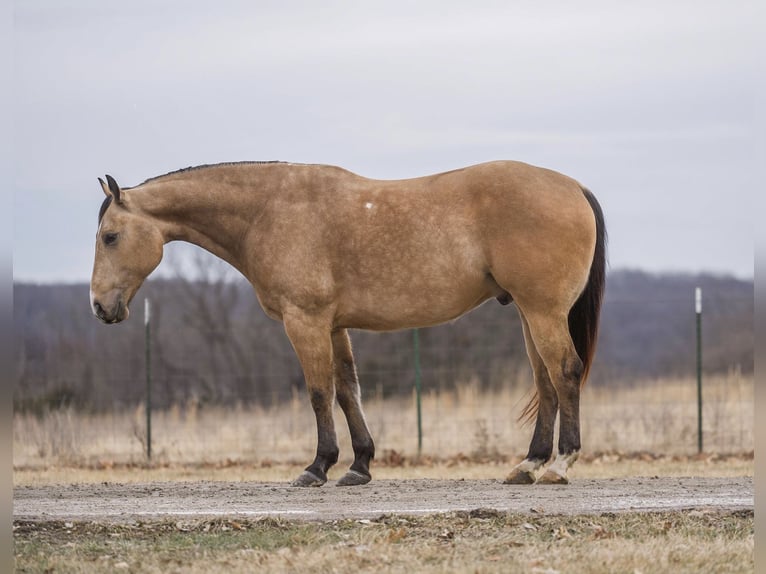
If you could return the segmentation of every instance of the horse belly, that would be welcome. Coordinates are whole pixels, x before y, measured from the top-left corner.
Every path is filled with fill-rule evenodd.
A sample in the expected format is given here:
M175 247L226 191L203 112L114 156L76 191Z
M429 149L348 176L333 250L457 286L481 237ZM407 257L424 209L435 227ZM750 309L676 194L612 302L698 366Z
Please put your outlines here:
M426 276L403 275L397 278L390 278L375 285L357 289L346 289L339 301L337 321L341 327L381 331L430 326L454 320L490 298L501 294L496 284L483 274L453 274L438 281L428 281Z

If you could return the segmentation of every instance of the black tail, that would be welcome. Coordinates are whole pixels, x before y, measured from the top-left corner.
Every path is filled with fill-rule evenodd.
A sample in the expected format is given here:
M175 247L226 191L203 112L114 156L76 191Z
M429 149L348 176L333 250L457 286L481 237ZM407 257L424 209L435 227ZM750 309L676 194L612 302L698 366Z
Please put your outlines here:
M607 237L603 212L594 195L586 188L581 188L593 211L596 222L596 244L586 287L570 310L568 318L569 331L577 353L583 364L583 371L580 383L581 388L586 383L595 353L598 336L600 312L605 288L606 266L606 247ZM532 422L536 417L539 406L539 397L535 389L535 393L518 418L525 422Z
M602 210L594 195L587 188L581 188L593 211L596 222L596 239L595 250L587 284L584 290L570 311L568 321L570 333L576 350L584 366L581 382L581 387L585 384L595 355L598 336L600 312L605 288L606 266L606 244L607 238L604 218Z

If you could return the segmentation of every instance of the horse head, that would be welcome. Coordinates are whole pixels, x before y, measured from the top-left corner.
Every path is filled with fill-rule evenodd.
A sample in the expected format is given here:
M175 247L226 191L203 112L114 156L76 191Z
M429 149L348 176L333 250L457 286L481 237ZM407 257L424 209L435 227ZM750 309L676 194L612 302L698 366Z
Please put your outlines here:
M146 277L155 269L162 259L164 240L159 228L154 221L133 203L130 191L122 190L112 176L106 175L107 183L98 178L106 197L101 207L96 241L94 265L90 288L90 300L93 313L104 323L111 324L123 321L129 314L129 304Z

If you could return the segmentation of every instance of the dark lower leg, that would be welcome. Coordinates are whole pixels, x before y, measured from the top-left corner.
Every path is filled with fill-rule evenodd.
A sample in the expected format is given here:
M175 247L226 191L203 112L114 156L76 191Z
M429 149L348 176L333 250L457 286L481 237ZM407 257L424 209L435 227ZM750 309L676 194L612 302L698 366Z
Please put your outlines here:
M339 453L332 415L332 405L333 399L332 394L315 391L311 392L311 400L317 422L317 431L318 439L315 459L305 470L313 474L323 481L327 480L327 470L337 462Z
M335 380L337 397L348 423L354 454L354 461L349 469L369 479L371 476L369 468L370 462L375 453L374 443L368 428L361 404L361 394L347 331L343 330L333 333L333 347L335 363Z
M526 458L510 471L504 482L508 484L531 484L536 482L536 471L550 459L552 453L554 428L557 406L557 399L549 380L546 380L547 385L537 385L539 403L535 429Z
M358 472L367 476L371 476L369 468L370 462L374 457L375 453L374 443L364 422L363 416L351 406L349 411L344 406L339 394L339 402L347 417L352 439L352 446L354 453L354 461L349 469Z
M538 385L539 407L534 432L526 459L538 461L543 465L550 460L553 449L554 430L556 415L558 407L558 400L554 390L549 380L546 380L546 385Z
M565 400L561 400L558 449L558 453L562 455L567 455L580 450L581 446L580 435L579 412L579 388L570 390ZM574 385L580 385L577 381Z
M580 439L579 411L580 378L582 370L582 364L578 358L574 358L562 366L562 376L558 379L556 388L558 392L559 404L559 434L558 453L556 459L539 482L554 484L568 484L567 472L573 463L577 460L581 446Z
M374 442L368 429L361 405L359 386L354 373L354 379L339 380L336 389L339 404L345 415L348 423L355 460L350 469L370 476L369 465L375 453Z

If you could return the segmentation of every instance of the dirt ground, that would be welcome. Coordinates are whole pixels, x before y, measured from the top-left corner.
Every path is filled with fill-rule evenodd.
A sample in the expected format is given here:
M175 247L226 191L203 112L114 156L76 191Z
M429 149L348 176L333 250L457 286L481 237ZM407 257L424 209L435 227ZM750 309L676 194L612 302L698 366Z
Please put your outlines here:
M308 520L371 519L386 515L419 515L485 509L503 512L554 515L573 515L633 511L668 511L692 509L727 510L754 509L753 477L713 478L645 477L641 478L579 479L566 486L507 486L496 480L438 480L432 479L376 480L362 487L337 488L332 481L320 488L300 489L281 483L249 482L159 482L128 484L111 483L33 486L17 486L14 490L14 520L50 521L55 520L96 520L100 522L119 522L220 517L270 517Z
M77 571L86 574L114 571L150 573L271 572L301 572L309 562L315 570L346 572L493 572L597 573L628 572L689 574L704 571L734 573L754 571L754 500L752 471L747 476L577 477L569 486L508 486L488 477L444 478L379 478L362 487L337 488L332 481L320 488L296 489L280 478L258 478L255 470L236 467L217 470L217 481L202 480L194 469L152 469L130 472L146 480L111 482L123 474L100 471L76 474L77 482L58 471L36 477L38 482L21 472L14 490L14 553L17 572ZM232 478L251 471L255 474L245 479ZM414 469L396 468L390 471L400 474ZM294 475L295 467L276 474ZM497 476L497 467L483 471ZM714 462L708 472L721 471ZM701 471L702 461L690 467Z

